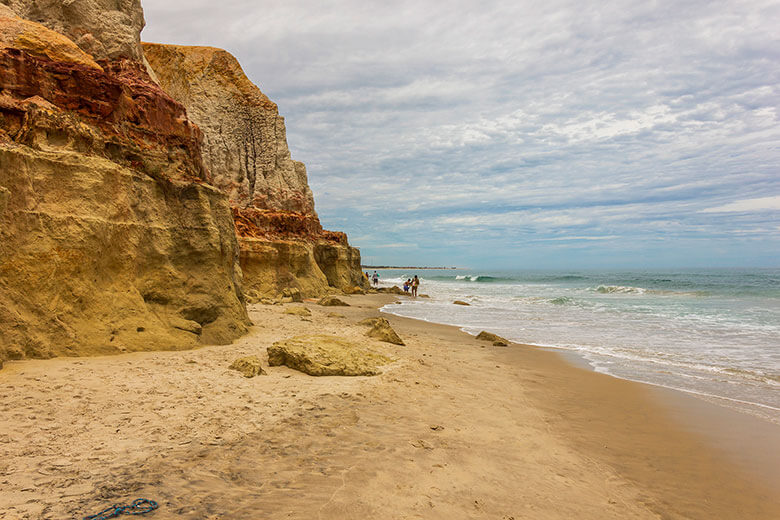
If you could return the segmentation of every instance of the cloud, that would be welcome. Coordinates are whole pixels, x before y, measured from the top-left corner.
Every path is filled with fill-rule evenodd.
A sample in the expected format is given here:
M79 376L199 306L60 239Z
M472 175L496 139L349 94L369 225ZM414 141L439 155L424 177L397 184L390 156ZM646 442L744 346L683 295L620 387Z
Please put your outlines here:
M740 212L752 212L770 210L780 211L780 196L773 196L771 197L765 197L740 200L719 206L701 210L702 213L717 213Z
M543 254L556 257L568 246L579 248L570 262L589 260L582 248L593 242L592 262L608 247L620 261L700 263L775 263L780 246L775 215L754 201L780 197L780 127L777 109L780 99L780 8L774 0L663 2L628 1L585 4L571 0L512 2L502 0L437 2L336 0L322 5L303 0L249 1L143 0L148 24L142 38L167 43L217 45L236 54L250 78L276 103L285 117L292 156L306 163L322 223L348 232L365 254L412 263L448 263L455 257L473 265L494 262L548 265ZM535 257L518 254L531 240L539 250ZM419 249L378 246L409 243L424 244ZM666 249L652 249L662 241Z

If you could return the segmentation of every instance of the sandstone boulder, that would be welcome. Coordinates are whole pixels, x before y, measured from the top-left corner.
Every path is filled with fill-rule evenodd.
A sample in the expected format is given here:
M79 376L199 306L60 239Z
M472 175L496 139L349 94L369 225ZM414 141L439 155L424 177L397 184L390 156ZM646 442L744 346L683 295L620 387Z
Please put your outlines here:
M347 303L335 297L331 296L327 296L320 299L317 303L322 306L350 306Z
M259 358L255 356L249 356L237 359L229 366L230 369L238 371L246 378L251 378L260 375L265 375L266 373L263 369Z
M311 311L307 307L301 306L291 306L284 309L284 314L294 315L298 316L307 317L312 315Z
M419 294L418 297L420 298L424 298L428 299L431 297L427 294Z
M400 287L396 286L391 286L393 287L382 287L375 290L380 293L386 293L400 295L404 295L409 293L404 292Z
M291 302L303 302L303 297L299 288L285 288L282 292L282 298L289 298Z
M495 346L508 346L509 341L508 340L497 335L486 331L481 331L476 337L476 339L491 342Z
M470 304L464 301L460 300L456 300L452 303L456 305L466 306L470 306Z
M351 295L358 294L362 295L366 294L366 290L358 286L349 286L343 288L342 291L344 294Z
M321 335L301 336L277 342L268 348L269 366L276 366L284 365L313 376L367 376L379 374L379 367L390 362L389 358L373 352L360 345L335 336Z
M387 319L381 317L376 319L371 329L366 334L370 337L386 342L398 345L405 345L405 344L390 325Z
M377 324L380 320L385 319L381 317L372 317L370 318L366 318L358 322L358 325L362 325L372 327Z

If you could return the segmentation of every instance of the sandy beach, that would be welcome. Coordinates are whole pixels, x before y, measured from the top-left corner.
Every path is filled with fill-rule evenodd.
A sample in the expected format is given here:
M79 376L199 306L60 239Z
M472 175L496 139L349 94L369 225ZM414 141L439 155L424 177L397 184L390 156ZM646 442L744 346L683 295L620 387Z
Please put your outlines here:
M388 295L344 296L350 307L321 307L314 303L250 306L251 332L231 345L176 352L145 352L117 356L8 362L0 374L0 519L78 519L116 502L127 503L140 496L158 501L160 509L143 518L158 519L425 519L692 518L697 519L780 518L779 483L749 464L756 458L731 456L739 442L719 449L718 438L693 431L675 417L688 402L673 395L660 396L650 387L597 374L568 362L555 353L528 346L493 347L451 327L386 316L407 346L397 346L366 337L360 319L379 315L378 307L395 299ZM266 349L275 341L312 333L336 335L359 342L395 360L374 377L313 377L285 367L268 367ZM249 355L260 356L267 374L248 379L228 367L234 359ZM769 427L757 446L778 446L778 429ZM286 308L304 305L312 311L309 317L284 313Z

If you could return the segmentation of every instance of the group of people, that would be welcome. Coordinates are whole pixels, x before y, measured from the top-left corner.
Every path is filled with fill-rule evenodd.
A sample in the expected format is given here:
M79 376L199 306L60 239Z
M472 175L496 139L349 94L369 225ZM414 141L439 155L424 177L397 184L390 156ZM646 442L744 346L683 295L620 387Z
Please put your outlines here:
M404 282L403 287L404 292L408 293L411 288L411 293L413 297L417 296L418 289L420 282L416 274L412 279L408 279Z
M417 275L414 275L414 277L405 281L403 285L403 289L405 293L409 293L410 289L413 297L416 297L418 293L418 288L420 284L420 281ZM379 274L375 270L371 276L367 271L365 274L366 279L372 281L374 286L378 286L379 282Z

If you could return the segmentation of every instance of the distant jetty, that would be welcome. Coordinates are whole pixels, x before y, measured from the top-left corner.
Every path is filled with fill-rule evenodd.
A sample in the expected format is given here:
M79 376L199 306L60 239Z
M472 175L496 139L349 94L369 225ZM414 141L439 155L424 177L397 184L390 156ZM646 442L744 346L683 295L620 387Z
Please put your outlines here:
M405 269L428 270L447 270L464 269L457 267L446 267L440 266L441 267L432 266L391 266L379 265L375 266L371 265L362 265L361 268L364 269Z

